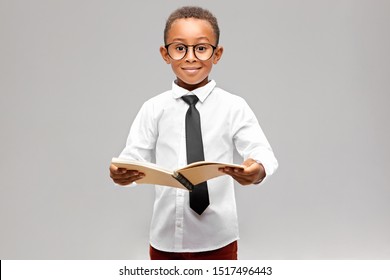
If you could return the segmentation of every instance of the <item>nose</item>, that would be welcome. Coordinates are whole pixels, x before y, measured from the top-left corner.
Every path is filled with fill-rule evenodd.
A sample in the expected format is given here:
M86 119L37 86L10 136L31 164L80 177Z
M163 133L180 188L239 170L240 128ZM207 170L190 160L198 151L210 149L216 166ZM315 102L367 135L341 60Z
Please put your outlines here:
M195 53L194 48L193 46L188 46L186 57L186 61L191 62L196 61L197 58L196 57L194 51Z

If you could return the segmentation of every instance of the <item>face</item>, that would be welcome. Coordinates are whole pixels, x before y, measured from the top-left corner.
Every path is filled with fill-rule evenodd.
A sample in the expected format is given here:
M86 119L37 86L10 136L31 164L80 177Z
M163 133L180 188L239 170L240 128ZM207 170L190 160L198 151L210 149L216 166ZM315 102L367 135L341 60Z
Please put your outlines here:
M213 64L217 64L222 55L223 49L220 45L215 50L213 55L209 60L203 61L199 60L194 54L192 47L189 47L186 56L180 60L174 60L169 56L165 46L160 46L160 52L164 60L167 64L171 64L172 69L176 76L178 85L191 91L208 83L208 76L211 71ZM188 18L186 19L179 19L174 21L167 35L167 45L173 42L181 43L187 45L194 45L202 43L207 43L216 46L216 38L211 25L208 21L192 18Z

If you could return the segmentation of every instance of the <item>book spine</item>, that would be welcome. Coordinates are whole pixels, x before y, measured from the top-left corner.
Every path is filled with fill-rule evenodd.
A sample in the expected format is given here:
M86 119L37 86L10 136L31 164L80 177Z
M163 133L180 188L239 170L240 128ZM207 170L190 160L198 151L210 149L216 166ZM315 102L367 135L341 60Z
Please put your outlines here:
M192 191L194 187L194 185L185 177L181 174L177 172L175 172L173 177L177 180L185 187L190 191Z

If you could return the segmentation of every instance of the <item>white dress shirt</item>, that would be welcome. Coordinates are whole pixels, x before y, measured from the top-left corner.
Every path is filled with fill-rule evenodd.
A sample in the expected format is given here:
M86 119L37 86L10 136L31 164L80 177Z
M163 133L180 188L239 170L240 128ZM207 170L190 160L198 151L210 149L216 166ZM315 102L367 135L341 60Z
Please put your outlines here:
M130 159L153 162L167 169L173 170L187 165L186 155L185 116L189 106L180 98L185 94L195 94L199 99L196 107L200 114L205 160L232 163L235 148L244 159L251 158L262 163L265 169L267 178L275 171L278 165L271 148L253 112L242 98L216 87L215 81L211 81L206 85L191 92L172 82L172 89L152 98L144 103L134 121L129 134L125 148L119 157ZM155 185L155 201L150 233L150 245L159 250L173 252L194 252L214 250L223 247L239 238L238 225L233 179L226 175L208 181L210 204L201 216L196 213L189 207L189 192L185 190Z

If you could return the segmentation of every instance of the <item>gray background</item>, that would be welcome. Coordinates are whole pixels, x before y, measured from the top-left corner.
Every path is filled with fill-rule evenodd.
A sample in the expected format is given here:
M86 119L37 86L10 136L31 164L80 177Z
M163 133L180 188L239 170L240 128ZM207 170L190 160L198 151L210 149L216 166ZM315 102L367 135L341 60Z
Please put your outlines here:
M241 234L239 253L240 259L390 259L390 148L389 112L390 74L390 1L382 1L166 1L24 0L0 0L0 223L0 259L148 259L148 233L154 195L153 187L121 188L113 186L108 175L110 157L117 156L123 147L133 118L145 100L170 88L174 76L159 54L165 20L173 9L186 4L195 4L208 8L217 15L222 32L221 41L226 53L211 74L220 87L244 97L256 113L280 163L278 172L262 187L237 187L237 200Z

